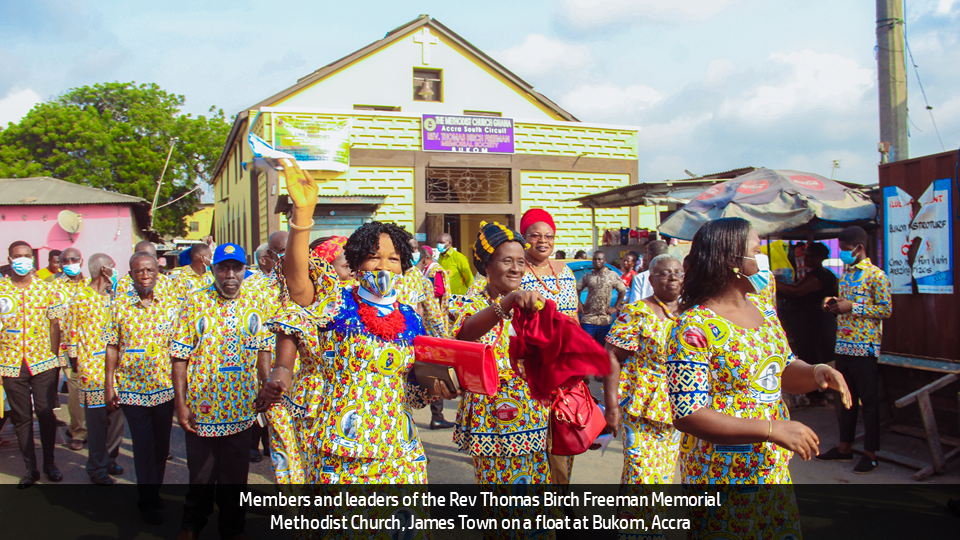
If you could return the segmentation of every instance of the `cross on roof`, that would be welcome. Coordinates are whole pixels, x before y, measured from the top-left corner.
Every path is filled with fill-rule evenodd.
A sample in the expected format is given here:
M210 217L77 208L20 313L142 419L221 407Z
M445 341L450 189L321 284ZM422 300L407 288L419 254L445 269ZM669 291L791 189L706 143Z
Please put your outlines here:
M432 35L427 27L423 27L420 32L414 35L413 41L422 45L422 61L423 65L430 65L430 50L429 45L435 45L439 43L439 39L435 36Z

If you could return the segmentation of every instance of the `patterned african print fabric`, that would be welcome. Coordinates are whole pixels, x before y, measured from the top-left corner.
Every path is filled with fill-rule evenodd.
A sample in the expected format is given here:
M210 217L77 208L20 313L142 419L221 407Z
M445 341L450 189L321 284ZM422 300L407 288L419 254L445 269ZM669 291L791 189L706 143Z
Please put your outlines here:
M621 484L671 484L679 455L679 450L682 433L675 429L671 423L665 423L625 414L622 423L623 431L624 465L621 478Z
M856 264L847 268L839 285L839 297L853 303L853 310L849 313L839 315L837 319L837 336L835 353L853 356L880 356L882 329L882 319L890 317L892 313L892 306L889 280L883 271L871 263L868 257Z
M307 480L311 483L320 484L427 484L427 477L426 456L422 452L412 459L379 460L375 459L351 459L333 455L321 456L317 463L318 467L310 471L312 476Z
M451 295L447 273L438 263L429 262L430 266L424 269L424 284L427 300L424 304L425 309L424 321L427 332L430 336L446 338L450 337L450 316L448 308ZM440 296L436 296L436 280L442 280L444 293Z
M398 286L398 301L411 306L415 306L426 300L427 293L422 275L416 267L412 267L405 272Z
M570 269L564 264L562 271L558 272L556 278L552 274L540 275L540 279L546 287L542 286L530 269L522 276L520 290L537 290L546 298L552 300L556 303L559 312L577 319L578 298L576 278Z
M620 385L621 406L626 414L668 424L672 422L669 395L666 382L666 344L674 325L673 321L660 319L646 301L640 301L633 304L624 305L621 312L606 338L607 342L630 353L621 368Z
M155 290L154 300L145 307L138 296L115 297L112 307L111 320L104 335L105 343L119 347L120 358L115 373L115 386L121 404L150 407L162 404L174 398L172 383L169 348L173 330L178 320L181 304L179 298L174 296L164 296Z
M691 540L710 538L723 539L734 538L740 540L801 540L799 511L792 485L763 486L733 485L711 487L683 485L683 494L690 496L719 493L722 503L719 507L688 507L686 517L691 520L691 528L686 537Z
M477 484L538 484L542 485L550 483L550 471L546 452L542 450L525 454L509 456L486 456L474 455L473 460Z
M51 285L34 277L27 288L19 288L9 279L0 280L0 324L2 328L0 335L0 377L17 377L24 362L32 376L61 366L57 356L51 352L50 333L50 320L54 319L54 311L63 301L59 291Z
M283 450L287 468L294 465L288 454L298 452L306 470L286 473L287 479L302 476L309 482L325 481L335 474L361 482L403 481L421 477L409 475L408 463L417 462L425 455L410 408L423 408L434 399L410 378L414 357L412 342L415 336L424 334L421 319L410 306L402 303L397 307L404 316L406 328L391 342L369 333L358 315L357 299L351 287L342 287L332 267L318 258L310 257L309 272L315 287L315 301L310 306L302 307L291 301L285 291L281 291L282 311L268 324L271 331L296 337L299 342L301 366L283 403L289 415L273 415L278 421L286 417L295 425L275 427L276 432L296 432L295 440L288 437ZM327 476L317 475L327 466ZM307 429L297 433L296 427Z
M183 304L170 348L170 357L187 361L187 383L185 403L195 417L198 435L202 437L228 436L245 430L252 426L256 416L255 403L259 390L257 370L258 352L272 350L275 338L265 327L264 303L258 291L241 287L239 295L233 299L224 299L213 286L208 286L191 295Z
M709 408L721 413L740 418L789 420L789 413L781 398L781 374L795 359L790 349L784 332L771 306L748 296L763 314L763 323L755 329L744 329L725 320L707 308L695 306L680 315L667 343L667 378L673 418L682 418L702 408ZM792 453L770 442L738 445L717 445L687 436L681 446L681 464L682 482L688 484L791 483L787 466Z
M545 460L545 456L548 409L530 397L526 381L512 369L509 358L509 322L501 321L478 341L493 346L499 372L500 385L496 395L490 396L468 393L462 397L458 410L453 439L461 451L470 453L473 457L492 458L481 463L492 463L494 458L509 466L534 462L542 458L530 457L537 453ZM457 307L457 319L453 326L453 336L461 329L468 318L492 304L487 294L477 294L472 287L474 293L464 297ZM504 469L495 477L491 477L485 472L477 471L478 483L482 479L494 482L515 477L519 482L524 477L523 470ZM546 479L532 476L535 482L548 483Z
M177 293L180 297L185 299L192 293L213 284L214 280L211 271L205 271L202 275L198 275L191 266L187 265L182 267L180 272L174 280L174 286L176 287Z
M57 291L57 296L61 299L60 303L51 309L51 316L59 321L61 332L61 337L60 350L58 355L60 367L64 368L68 367L69 363L66 339L70 332L69 323L67 320L69 310L71 305L75 300L78 293L89 284L90 280L87 278L81 277L79 281L72 281L66 274L61 274L55 278L50 282L51 286Z
M182 299L176 290L174 280L163 274L158 274L155 286L157 293L164 296L179 297ZM134 287L132 277L128 274L118 279L117 290L114 297L132 297L138 294Z
M585 288L589 291L581 315L581 322L585 324L606 326L611 324L613 317L606 312L610 306L614 290L619 294L618 298L626 299L627 290L620 278L612 271L604 267L599 274L589 272L584 275L577 287L578 294Z
M70 306L65 319L69 331L64 334L68 356L76 359L79 384L81 395L81 403L88 407L100 407L105 405L104 396L104 375L106 342L104 340L104 333L111 320L111 312L112 298L110 294L101 294L89 285L85 285L74 298Z

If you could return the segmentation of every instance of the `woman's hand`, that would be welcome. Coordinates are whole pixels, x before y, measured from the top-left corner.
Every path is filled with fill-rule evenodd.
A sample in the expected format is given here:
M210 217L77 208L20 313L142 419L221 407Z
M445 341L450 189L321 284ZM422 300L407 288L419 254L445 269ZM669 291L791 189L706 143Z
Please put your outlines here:
M435 379L434 384L432 389L428 389L428 394L439 397L445 400L452 400L464 394L463 390L459 390L455 392L450 391L446 384L441 379Z
M522 310L532 312L539 311L546 304L546 300L538 291L522 291L518 290L512 292L503 298L501 306L504 311L508 312L512 310L514 306L518 306Z
M801 423L794 421L782 421L772 420L772 431L769 438L769 442L772 442L798 454L802 460L807 461L819 454L819 439L813 430Z
M615 407L609 406L604 408L604 416L607 425L602 432L603 434L610 433L615 437L616 437L619 431L621 422L621 413L619 405Z
M814 376L817 383L821 389L825 389L829 388L840 393L843 405L849 410L852 405L852 398L847 385L843 376L839 371L824 364L818 364L814 369Z
M312 210L316 205L319 191L318 183L307 173L301 169L295 160L287 158L281 159L268 159L271 165L283 167L287 190L294 207L299 208L308 208Z

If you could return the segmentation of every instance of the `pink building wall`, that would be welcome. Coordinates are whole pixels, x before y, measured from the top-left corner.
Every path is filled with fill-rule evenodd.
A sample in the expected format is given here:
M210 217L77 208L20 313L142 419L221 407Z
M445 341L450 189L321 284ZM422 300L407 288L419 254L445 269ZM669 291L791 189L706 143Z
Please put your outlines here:
M17 206L0 206L0 245L3 265L7 263L7 248L13 241L22 240L27 242L38 251L38 268L46 266L50 250L72 247L79 249L84 258L83 269L84 276L89 276L87 265L88 258L95 253L102 252L112 257L121 275L127 275L129 268L128 261L133 252L133 247L139 239L130 207L126 205L29 205ZM70 210L83 216L82 227L72 241L66 231L58 225L57 216L61 210Z

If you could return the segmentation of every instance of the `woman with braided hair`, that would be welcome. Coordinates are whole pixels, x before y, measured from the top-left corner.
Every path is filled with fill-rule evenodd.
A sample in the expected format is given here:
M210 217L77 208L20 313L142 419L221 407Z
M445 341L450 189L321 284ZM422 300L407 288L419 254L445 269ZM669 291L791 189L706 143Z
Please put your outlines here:
M546 300L539 292L519 290L525 268L524 255L525 242L520 234L498 223L483 223L474 248L474 266L484 278L484 287L472 287L459 303L452 332L458 340L492 344L499 372L499 390L493 397L468 393L461 400L457 415L454 440L462 451L473 455L477 484L498 484L521 483L544 484L551 483L546 448L548 409L530 397L527 382L512 368L509 357L509 338L511 314L515 306L528 311L538 310Z
M426 483L426 456L410 409L424 407L438 395L453 399L441 381L430 390L420 387L410 376L414 360L413 339L425 332L420 318L411 306L401 302L398 288L403 272L412 265L408 232L394 224L373 222L362 225L344 244L343 255L356 276L356 286L343 285L330 263L309 254L309 233L318 192L317 183L290 159L281 161L294 208L285 255L277 273L281 283L281 313L268 324L278 336L276 363L258 398L260 411L280 402L293 419L291 432L280 434L286 446L273 454L278 481L317 483ZM301 368L294 376L292 369L294 355L299 350Z

